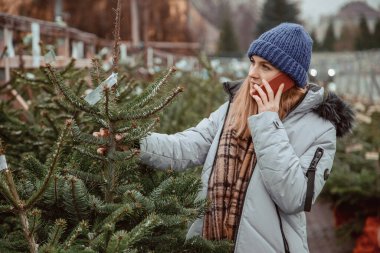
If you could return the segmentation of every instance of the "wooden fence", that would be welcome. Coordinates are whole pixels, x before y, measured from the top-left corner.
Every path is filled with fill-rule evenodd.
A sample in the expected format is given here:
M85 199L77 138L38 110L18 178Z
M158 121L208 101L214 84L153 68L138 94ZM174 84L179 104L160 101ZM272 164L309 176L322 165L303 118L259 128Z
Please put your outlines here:
M106 60L110 58L112 51L113 42L99 38L94 34L81 31L77 29L51 22L31 18L0 13L0 80L7 81L10 77L10 69L14 68L18 68L22 65L26 69L39 67L51 58L49 48L53 48L56 55L54 59L54 65L58 67L65 66L72 57L76 59L75 67L81 67L90 66L92 57L101 54ZM147 69L152 68L156 65L160 65L170 66L180 59L185 58L196 58L175 52L185 50L197 52L201 46L197 43L177 42L178 43L149 41L138 46L133 46L131 42L127 41L120 41L120 60L126 62L133 62L135 54L143 54Z

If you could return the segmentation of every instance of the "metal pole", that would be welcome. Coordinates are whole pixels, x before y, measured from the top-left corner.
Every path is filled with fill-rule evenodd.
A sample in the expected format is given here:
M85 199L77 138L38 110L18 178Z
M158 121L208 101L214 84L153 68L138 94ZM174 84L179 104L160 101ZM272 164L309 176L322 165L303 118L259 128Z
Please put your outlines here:
M55 21L57 22L62 21L62 0L55 0Z
M138 46L140 42L139 29L139 16L137 2L136 0L131 0L131 9L130 7L131 13L131 22L132 28L131 26L132 36L132 43L134 47Z

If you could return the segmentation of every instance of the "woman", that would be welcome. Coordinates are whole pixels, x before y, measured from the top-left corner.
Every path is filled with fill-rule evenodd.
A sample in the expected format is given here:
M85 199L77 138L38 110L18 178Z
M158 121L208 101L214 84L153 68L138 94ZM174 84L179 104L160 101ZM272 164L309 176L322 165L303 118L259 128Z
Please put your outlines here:
M248 76L244 82L226 83L225 88L231 99L193 128L180 133L169 135L154 133L140 141L142 163L161 169L170 168L180 170L194 166L203 165L202 177L203 187L199 194L199 198L206 198L212 203L204 216L193 223L188 232L188 237L199 235L212 240L231 239L235 244L235 252L241 253L250 252L266 253L273 252L308 252L304 209L314 201L320 193L332 167L336 146L336 136L341 136L351 129L353 114L349 107L333 94L325 94L324 89L315 85L307 85L307 73L309 68L313 41L301 25L284 23L263 34L249 46L248 55L251 62ZM267 82L280 73L285 74L293 80L294 86L282 94L283 86L275 93ZM306 175L312 161L316 170Z

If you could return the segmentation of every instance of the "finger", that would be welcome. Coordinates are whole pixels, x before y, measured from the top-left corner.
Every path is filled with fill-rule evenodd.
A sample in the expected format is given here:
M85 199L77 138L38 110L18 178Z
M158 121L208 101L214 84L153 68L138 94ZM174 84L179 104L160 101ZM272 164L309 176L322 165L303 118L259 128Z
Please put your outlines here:
M274 99L274 93L271 87L268 82L264 79L262 79L262 83L263 83L265 88L268 95L268 97L269 101L273 101Z
M259 109L262 109L260 108L264 107L262 100L259 96L255 95L252 96L254 100L255 100L257 104Z
M256 83L254 86L256 91L258 92L260 96L262 101L264 104L268 103L268 99L267 96L260 86L259 87Z
M280 101L284 87L285 86L284 83L282 83L279 88L277 92L275 97L275 101L276 105L279 105L280 103Z

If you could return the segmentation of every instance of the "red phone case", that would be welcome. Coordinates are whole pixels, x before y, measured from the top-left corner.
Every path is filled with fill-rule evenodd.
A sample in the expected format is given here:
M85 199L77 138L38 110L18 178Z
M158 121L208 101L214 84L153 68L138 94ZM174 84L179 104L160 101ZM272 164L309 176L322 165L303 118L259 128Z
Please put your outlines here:
M273 91L274 95L276 95L279 88L282 83L284 83L284 88L282 92L282 94L295 85L293 80L287 75L281 72L278 74L268 82L271 87ZM261 87L263 91L267 94L266 88L263 84ZM256 92L255 90L255 94L258 94L257 90Z

